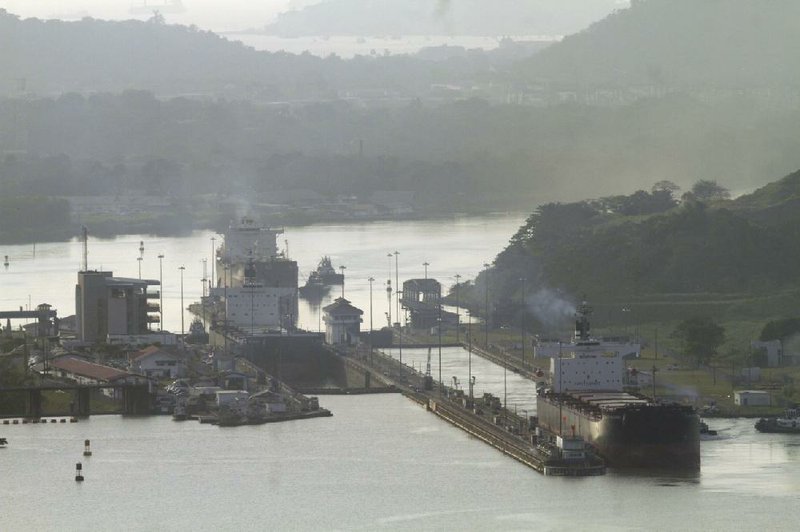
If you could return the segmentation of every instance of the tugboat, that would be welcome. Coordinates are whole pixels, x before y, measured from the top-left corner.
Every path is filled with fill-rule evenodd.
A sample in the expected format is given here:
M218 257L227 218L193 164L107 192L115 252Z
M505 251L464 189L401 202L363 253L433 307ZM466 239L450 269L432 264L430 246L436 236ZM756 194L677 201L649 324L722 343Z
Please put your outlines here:
M183 421L188 419L188 414L187 409L186 398L182 396L179 396L174 407L172 416L174 421Z
M299 288L299 292L302 297L309 298L320 297L325 294L329 288L329 286L325 284L317 271L314 271L310 273L305 285Z
M321 283L325 285L341 285L344 281L344 273L336 273L329 256L323 256L320 261L316 270L312 273L312 277L315 273Z
M800 433L800 410L796 408L787 409L783 417L773 418L761 418L754 424L757 431L764 433Z

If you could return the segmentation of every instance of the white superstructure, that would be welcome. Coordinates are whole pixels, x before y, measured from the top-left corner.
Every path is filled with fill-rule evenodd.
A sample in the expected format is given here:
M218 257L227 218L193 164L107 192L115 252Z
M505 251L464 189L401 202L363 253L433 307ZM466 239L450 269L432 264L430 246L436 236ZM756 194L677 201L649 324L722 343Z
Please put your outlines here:
M265 228L257 225L253 219L246 217L242 217L238 224L231 224L225 234L224 243L220 250L219 257L224 264L243 263L249 261L263 261L273 259L278 256L277 235L283 234L284 230Z
M621 344L607 343L591 338L589 334L590 326L588 317L592 310L584 301L576 311L576 325L573 341L565 344L555 343L555 351L550 360L551 390L557 393L564 391L623 391L624 356L633 352L617 348ZM638 356L639 347L637 343L635 352ZM543 356L537 352L536 356Z

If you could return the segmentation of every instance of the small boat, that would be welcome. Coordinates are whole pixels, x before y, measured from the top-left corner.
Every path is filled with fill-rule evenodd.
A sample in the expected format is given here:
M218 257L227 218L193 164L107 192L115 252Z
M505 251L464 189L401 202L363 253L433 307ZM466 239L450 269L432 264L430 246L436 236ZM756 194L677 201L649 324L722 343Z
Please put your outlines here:
M718 435L718 430L710 429L707 423L700 421L700 431L701 439L704 439L706 437L712 437Z
M316 269L312 274L312 275L316 274L320 282L325 285L336 285L343 284L344 280L344 273L336 273L329 256L323 256L320 261Z
M796 408L791 408L786 410L783 417L760 418L755 424L756 430L763 433L800 433L800 411Z
M0 438L0 448L4 448L8 443L6 438Z
M188 419L188 415L186 402L180 398L176 401L176 403L174 407L172 416L174 421L183 421Z
M300 295L304 297L318 297L324 294L329 288L322 280L317 271L314 271L310 273L305 285L299 288Z

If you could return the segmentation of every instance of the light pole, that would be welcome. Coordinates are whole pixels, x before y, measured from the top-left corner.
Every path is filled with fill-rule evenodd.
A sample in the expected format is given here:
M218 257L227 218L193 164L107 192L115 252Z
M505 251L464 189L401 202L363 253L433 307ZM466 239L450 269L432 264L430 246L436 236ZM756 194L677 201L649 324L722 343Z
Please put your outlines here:
M184 286L183 281L185 266L179 266L180 276L181 301L181 335L182 340L185 332L184 323L184 294L183 290Z
M158 257L159 261L159 276L160 294L159 292L160 300L160 330L164 331L163 330L164 325L163 316L163 280L163 261L164 255L159 253Z
M343 265L339 266L339 267L342 277L342 294L341 296L343 300L344 298L344 289L345 283L344 276L344 272L346 268L347 267Z
M373 283L375 280L371 275L368 279L370 291L370 305L369 309L370 315L370 324L369 339L370 359L370 363L372 363L373 345L373 290Z
M138 267L138 277L141 281L141 266L143 258L143 257L139 256L141 257L137 257Z
M441 290L441 285L439 285L438 298L437 300L438 306L438 368L440 387L440 392L443 384L442 381L441 370L442 366L441 362L442 352L442 324L443 326L442 317Z
M392 285L391 281L392 265L392 253L388 253L387 256L389 260L389 274L386 285L388 308L387 316L390 329L393 325L392 319Z
M396 305L396 313L398 324L400 321L400 293L399 276L399 272L398 259L399 253L396 249L393 253L395 260L395 283Z
M460 332L460 320L459 297L459 281L461 277L460 273L455 275L456 283L456 319L457 317L456 327L457 343L459 342Z
M472 381L471 363L472 353L472 346L471 323L470 314L469 310L466 310L468 321L468 329L467 333L468 347L468 379L471 384ZM471 399L472 387L470 384L470 397Z
M430 265L427 261L423 263L424 271L424 279L427 280L427 274L428 266Z
M489 325L489 269L490 265L488 263L484 263L485 271L486 275L485 280L485 345L487 349L489 345L488 341Z
M224 324L223 328L224 348L224 352L226 356L228 354L227 345L228 338L227 337L228 314L227 299L228 275L228 271L229 267L226 263L224 266L224 277L223 281L224 289L224 309Z
M210 239L211 241L211 278L212 286L216 286L217 282L215 275L215 264L216 260L215 259L216 251L215 244L216 238L212 236Z
M522 284L521 301L521 334L522 356L522 363L523 369L525 366L525 347L526 338L525 323L526 301L526 278L522 276L521 280Z

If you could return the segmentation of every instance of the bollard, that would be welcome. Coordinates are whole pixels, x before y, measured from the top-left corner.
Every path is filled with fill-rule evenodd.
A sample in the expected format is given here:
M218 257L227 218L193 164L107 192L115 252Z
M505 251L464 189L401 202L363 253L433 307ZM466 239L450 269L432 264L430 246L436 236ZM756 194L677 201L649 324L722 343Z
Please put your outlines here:
M59 422L62 423L66 423L66 419L65 418L61 418Z
M92 452L90 449L90 440L86 439L84 443L85 447L83 454L83 456L87 457L92 456Z
M84 478L82 474L82 464L77 462L76 466L76 470L75 481L80 482L81 482L85 479Z
M57 423L57 420L56 419L52 419L51 418L50 423Z

